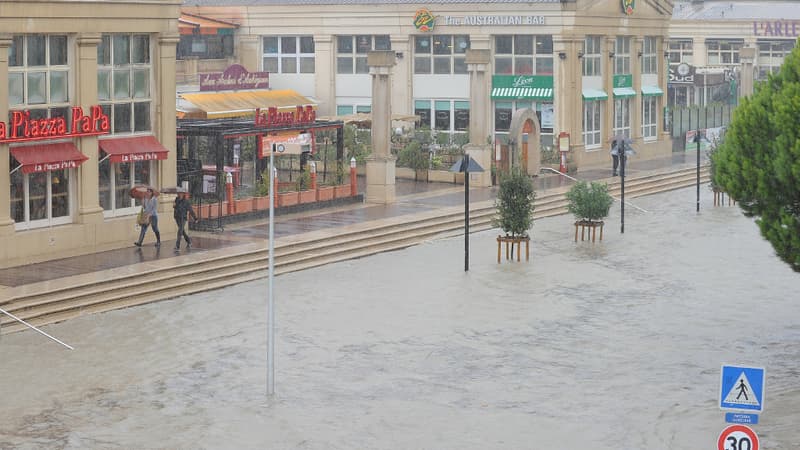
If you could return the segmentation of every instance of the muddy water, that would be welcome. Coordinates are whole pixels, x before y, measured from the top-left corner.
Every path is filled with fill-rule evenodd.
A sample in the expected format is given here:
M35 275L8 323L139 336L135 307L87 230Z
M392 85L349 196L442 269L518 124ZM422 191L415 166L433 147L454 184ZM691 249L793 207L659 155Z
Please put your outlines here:
M463 273L463 239L452 239L276 278L276 397L266 399L266 281L261 281L146 306L81 318L45 328L78 349L68 352L30 332L4 336L0 342L0 448L522 449L711 449L725 424L718 404L721 363L763 366L767 371L765 411L755 427L764 449L800 449L800 321L800 277L776 259L754 224L733 207L713 208L704 187L703 211L695 214L693 189L633 200L649 214L626 208L626 233L619 234L619 209L613 208L602 244L574 243L570 217L543 219L534 224L530 262L496 264L495 231L471 236L471 272Z

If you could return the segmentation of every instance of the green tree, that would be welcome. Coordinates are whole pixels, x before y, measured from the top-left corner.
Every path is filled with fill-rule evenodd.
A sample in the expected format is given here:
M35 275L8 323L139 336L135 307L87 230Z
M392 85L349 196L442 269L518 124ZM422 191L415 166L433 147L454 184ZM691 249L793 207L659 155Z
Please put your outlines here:
M780 71L758 85L752 97L743 99L739 107L735 110L733 119L719 148L712 156L714 166L713 183L734 198L748 217L755 217L763 237L770 242L778 256L796 271L800 273L800 125L800 44L785 59Z
M501 177L496 203L497 215L493 220L493 225L499 227L508 235L515 238L528 236L528 231L533 223L535 192L531 180L520 168L515 169Z
M608 188L605 183L595 182L588 183L585 181L579 181L570 188L566 195L568 202L568 211L574 215L576 220L596 222L604 219L608 215L613 199L608 192Z

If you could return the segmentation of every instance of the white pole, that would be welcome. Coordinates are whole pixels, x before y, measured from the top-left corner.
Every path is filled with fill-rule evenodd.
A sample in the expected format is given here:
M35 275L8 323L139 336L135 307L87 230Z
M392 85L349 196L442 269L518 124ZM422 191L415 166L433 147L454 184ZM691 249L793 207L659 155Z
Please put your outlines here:
M268 269L268 343L267 363L268 365L267 386L267 392L269 396L274 395L274 288L274 208L275 184L276 170L274 166L274 160L275 144L273 143L270 150L269 203L269 215L268 250L269 254Z
M50 335L36 327L32 325L10 313L0 308L0 312L6 315L39 333L64 346L71 350L75 349L71 346Z

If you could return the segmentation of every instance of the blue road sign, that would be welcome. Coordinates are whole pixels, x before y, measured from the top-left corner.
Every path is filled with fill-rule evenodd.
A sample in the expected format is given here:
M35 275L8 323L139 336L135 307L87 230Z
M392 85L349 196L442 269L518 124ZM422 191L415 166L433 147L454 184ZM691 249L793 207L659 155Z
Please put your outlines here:
M725 414L725 419L727 423L736 423L754 425L758 424L758 420L759 416L757 414L753 414L735 413L730 412Z
M721 369L720 396L720 408L758 412L762 412L764 405L765 372L764 368L759 368L723 365Z

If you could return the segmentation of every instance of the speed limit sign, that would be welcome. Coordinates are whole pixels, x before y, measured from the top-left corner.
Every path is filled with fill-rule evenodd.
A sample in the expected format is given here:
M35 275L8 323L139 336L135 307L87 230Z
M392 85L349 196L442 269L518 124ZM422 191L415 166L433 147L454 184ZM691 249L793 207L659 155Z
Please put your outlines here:
M759 450L759 441L755 432L749 427L742 425L731 425L724 429L721 433L718 440L718 450Z

